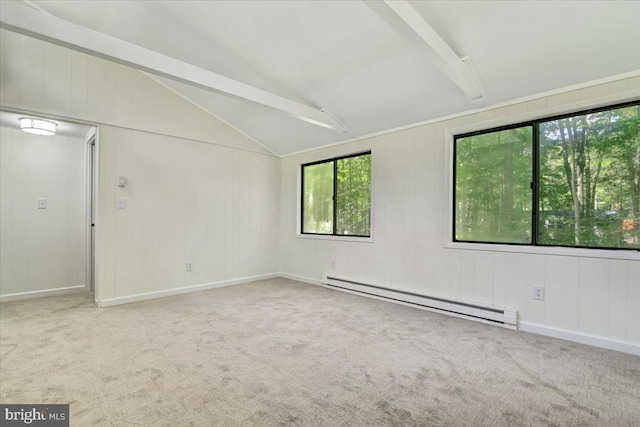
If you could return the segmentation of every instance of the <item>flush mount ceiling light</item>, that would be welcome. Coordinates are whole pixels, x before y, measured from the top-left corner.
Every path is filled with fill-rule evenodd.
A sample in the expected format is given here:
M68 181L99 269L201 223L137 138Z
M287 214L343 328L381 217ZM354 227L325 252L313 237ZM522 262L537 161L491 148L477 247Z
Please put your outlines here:
M47 120L35 118L25 117L19 118L21 130L25 132L40 135L55 135L57 126L57 123Z

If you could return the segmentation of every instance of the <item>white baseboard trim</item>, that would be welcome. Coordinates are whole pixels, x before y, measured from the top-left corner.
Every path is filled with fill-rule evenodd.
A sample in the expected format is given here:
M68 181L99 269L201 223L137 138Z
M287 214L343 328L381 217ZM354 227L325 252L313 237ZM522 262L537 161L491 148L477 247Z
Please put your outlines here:
M86 289L85 285L78 285L80 286L75 286L42 290L24 292L2 295L0 295L0 303L36 298L59 295L81 292L85 291Z
M572 331L526 322L519 322L519 330L575 342L631 354L636 355L640 355L640 344L629 342L588 334Z
M199 291L276 278L280 277L314 285L322 286L322 280L288 273L280 272L202 284L146 293L95 301L99 307L105 307L122 304ZM518 330L565 340L640 356L640 344L572 331L526 322L519 322ZM85 285L0 295L0 303L36 298L82 292L86 290Z
M305 283L311 284L313 285L322 286L322 281L319 279L315 279L303 276L301 276L293 274L281 272L279 275L280 277Z
M629 342L567 330L526 322L518 322L518 330L556 338L588 345L636 355L640 355L640 344ZM320 286L322 286L322 280L281 272L280 277Z
M95 300L98 307L105 307L141 301L176 295L218 288L263 280L271 279L280 277L279 273L266 274L234 279L182 287L145 293L99 300Z

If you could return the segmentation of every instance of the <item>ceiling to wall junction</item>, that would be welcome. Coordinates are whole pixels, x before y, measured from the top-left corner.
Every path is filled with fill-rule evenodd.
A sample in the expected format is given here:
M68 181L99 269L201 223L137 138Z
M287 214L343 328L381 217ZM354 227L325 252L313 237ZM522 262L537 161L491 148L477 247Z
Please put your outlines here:
M409 31L405 31L380 9L380 3L323 1L52 1L34 0L28 3L39 11L153 51L315 109L325 109L352 131L346 135L296 119L278 110L170 78L153 76L159 81L263 144L277 154L284 155L448 115L486 107L510 100L625 73L640 72L640 2L590 1L455 1L413 1L409 3L416 13L459 58L470 58L484 91L484 99L471 103L461 89L434 60L430 47Z

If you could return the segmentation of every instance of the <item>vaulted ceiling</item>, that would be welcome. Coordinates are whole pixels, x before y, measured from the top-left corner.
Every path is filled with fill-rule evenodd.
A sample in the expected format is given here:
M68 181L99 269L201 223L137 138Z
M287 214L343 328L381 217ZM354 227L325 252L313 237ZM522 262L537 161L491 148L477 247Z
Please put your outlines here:
M154 78L268 147L275 153L283 155L351 139L376 132L488 106L560 88L617 75L640 72L640 1L427 1L395 2L333 1L55 1L34 0L27 3L40 12L189 64L197 71L202 70L248 85L270 100L285 98L295 107L327 111L332 117L328 122L342 124L350 131L346 134L299 119L300 114L268 106L206 85L195 83L189 78L146 70ZM457 71L470 72L461 80L482 91L483 98L474 102L455 76ZM395 5L409 5L408 16L393 10Z

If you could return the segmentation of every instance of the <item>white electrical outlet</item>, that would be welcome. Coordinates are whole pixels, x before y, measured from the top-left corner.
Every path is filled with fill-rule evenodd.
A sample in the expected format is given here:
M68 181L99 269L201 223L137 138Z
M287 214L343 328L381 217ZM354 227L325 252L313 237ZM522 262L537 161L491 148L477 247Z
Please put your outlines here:
M193 271L194 268L193 263L192 261L188 261L186 264L186 269L188 272Z
M532 289L533 291L533 299L538 300L544 300L544 286L536 285L534 285Z
M331 269L335 269L336 262L334 261L336 260L332 260L330 264L331 268Z

